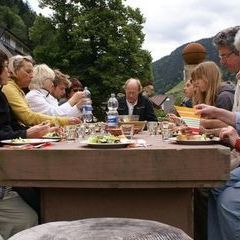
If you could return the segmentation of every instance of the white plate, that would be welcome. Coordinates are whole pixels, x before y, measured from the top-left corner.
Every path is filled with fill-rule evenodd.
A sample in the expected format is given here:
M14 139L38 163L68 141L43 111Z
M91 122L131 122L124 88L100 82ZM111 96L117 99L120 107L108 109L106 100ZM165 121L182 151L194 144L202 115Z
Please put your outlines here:
M30 144L34 145L43 143L52 142L56 142L60 140L58 139L51 139L35 138L31 138L27 139L21 139L24 141L20 142L13 142L13 140L4 140L0 141L2 144L13 145L23 145Z
M190 145L206 145L219 143L220 139L221 138L215 137L213 139L205 140L177 140L177 138L175 137L168 139L179 144Z

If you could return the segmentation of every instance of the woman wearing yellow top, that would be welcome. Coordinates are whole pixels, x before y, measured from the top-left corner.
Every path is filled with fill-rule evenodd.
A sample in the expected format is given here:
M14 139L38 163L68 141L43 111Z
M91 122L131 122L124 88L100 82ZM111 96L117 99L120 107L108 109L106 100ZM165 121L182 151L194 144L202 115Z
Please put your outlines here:
M44 121L49 120L53 124L61 125L62 126L72 124L76 124L80 123L80 119L75 117L67 118L69 117L63 117L51 116L40 113L34 112L30 109L25 98L25 95L22 89L28 87L33 77L33 59L29 56L23 56L17 55L9 59L9 70L12 77L8 82L8 84L3 87L2 91L5 95L10 105L16 116L24 125L29 126L38 124Z

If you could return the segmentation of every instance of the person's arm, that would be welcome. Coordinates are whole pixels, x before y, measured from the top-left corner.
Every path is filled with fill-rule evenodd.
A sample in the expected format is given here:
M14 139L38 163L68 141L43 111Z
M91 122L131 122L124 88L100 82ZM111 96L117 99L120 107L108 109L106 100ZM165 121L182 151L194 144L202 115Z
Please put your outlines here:
M217 119L227 124L235 127L236 125L236 114L233 112L227 111L227 110L204 104L200 104L195 106L196 110L197 108L197 114L204 118Z
M21 137L22 138L26 138L26 130L24 129L20 129L16 130L12 129L13 128L9 125L0 125L0 140L14 139L17 138Z
M227 126L227 124L217 119L205 119L201 118L200 120L200 124L203 128L207 129L211 129L222 128Z
M29 92L26 96L26 97L28 104L32 111L52 116L69 117L79 117L81 116L80 111L76 106L73 107L67 102L59 106L58 103L57 99L56 99L51 95L47 96L49 97L44 96L44 94L40 92L40 93L34 91L34 90Z
M64 117L56 117L34 112L28 106L23 94L14 86L9 84L5 86L4 86L2 90L7 98L9 103L9 104L17 117L21 122L27 126L31 126L34 125L39 124L47 120L48 120L53 124L65 125L69 124L69 118Z

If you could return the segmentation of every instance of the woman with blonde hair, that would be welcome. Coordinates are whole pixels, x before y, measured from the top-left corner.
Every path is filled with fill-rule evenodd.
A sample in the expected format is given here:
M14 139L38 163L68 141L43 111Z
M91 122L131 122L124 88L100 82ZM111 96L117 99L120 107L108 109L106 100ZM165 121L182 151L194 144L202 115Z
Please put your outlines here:
M52 124L62 125L75 124L80 122L80 118L71 117L73 118L51 116L40 113L33 112L29 107L25 98L25 95L22 89L28 87L33 77L33 59L29 56L23 56L17 55L9 59L9 70L11 75L11 79L7 82L9 83L3 87L2 90L6 97L12 109L18 120L28 127L34 125L39 124L47 120Z
M228 110L232 110L234 98L234 94L235 90L233 85L227 82L223 82L220 70L218 66L213 62L209 61L198 64L191 74L191 79L194 86L195 86L196 92L193 96L193 105L202 103L214 106Z
M35 112L41 112L41 113L53 116L62 116L81 117L81 113L80 109L82 104L85 100L85 94L82 92L76 92L68 101L63 104L59 106L58 101L53 95L54 83L58 78L62 78L68 82L67 76L63 74L59 71L54 71L45 64L41 64L39 65L35 65L33 69L33 78L29 86L30 92L27 93L26 98L28 102L29 107Z

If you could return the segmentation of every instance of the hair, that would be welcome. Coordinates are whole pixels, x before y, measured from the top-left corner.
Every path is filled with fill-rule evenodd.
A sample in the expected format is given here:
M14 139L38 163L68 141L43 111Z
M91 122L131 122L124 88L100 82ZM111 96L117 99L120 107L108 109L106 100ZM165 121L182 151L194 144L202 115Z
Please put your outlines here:
M213 43L217 48L222 47L227 47L233 51L236 55L239 55L239 51L234 44L236 33L240 30L240 26L234 26L236 27L231 27L223 30L216 34L213 39Z
M235 48L239 51L240 51L240 31L239 29L235 36L234 43Z
M127 80L124 85L124 90L126 90L127 86L130 82L135 81L137 84L139 88L139 92L142 92L143 88L139 79L133 78L131 78Z
M26 61L29 62L33 64L34 64L34 62L31 56L25 56L17 55L15 56L14 56L9 59L9 63L8 67L11 75L15 77L16 75L16 71L20 69L23 65L25 60Z
M44 87L44 82L48 79L54 81L55 75L54 71L49 67L45 64L41 64L39 65L35 65L33 69L33 78L30 83L29 86L29 90L36 89L38 90Z
M5 66L5 62L8 61L8 58L6 54L0 51L0 73L1 75Z
M76 88L80 89L80 91L83 91L83 86L81 82L76 78L72 78L71 80L70 78L71 83L70 87L66 89L66 96L69 97L71 91Z
M197 90L195 88L196 92L194 92L193 101L193 105L199 104L200 103L204 103L210 105L215 106L216 97L218 93L219 87L221 86L222 82L222 76L219 68L214 62L210 61L206 61L199 64L195 67L191 74L191 78L193 85L195 80L203 77L204 75L207 80L207 82L208 90L204 93Z
M53 82L55 87L61 84L64 84L68 89L71 85L71 83L69 79L69 76L64 74L59 70L55 69L54 71L55 75L54 81Z

